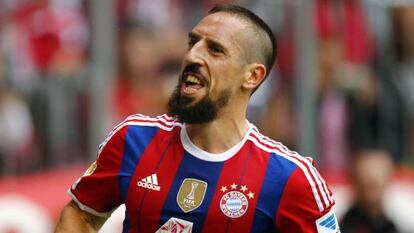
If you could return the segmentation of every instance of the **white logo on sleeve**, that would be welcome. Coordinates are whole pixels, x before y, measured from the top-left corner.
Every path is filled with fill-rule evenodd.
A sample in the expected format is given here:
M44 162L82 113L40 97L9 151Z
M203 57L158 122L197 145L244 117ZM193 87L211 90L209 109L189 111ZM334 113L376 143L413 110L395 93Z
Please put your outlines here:
M320 233L340 233L340 231L337 219L335 215L332 211L332 210L320 218L316 220L317 232Z

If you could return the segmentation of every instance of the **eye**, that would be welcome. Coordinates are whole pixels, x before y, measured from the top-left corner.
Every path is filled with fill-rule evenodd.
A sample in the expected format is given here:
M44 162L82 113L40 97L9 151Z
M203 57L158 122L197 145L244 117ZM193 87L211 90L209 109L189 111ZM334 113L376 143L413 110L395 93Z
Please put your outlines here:
M210 46L209 47L210 51L213 53L217 54L221 54L223 53L223 49L218 46L212 45Z
M223 51L218 48L214 46L213 45L210 49L211 51L215 53L219 53Z
M194 38L192 38L188 40L188 49L191 49L197 42L198 41Z

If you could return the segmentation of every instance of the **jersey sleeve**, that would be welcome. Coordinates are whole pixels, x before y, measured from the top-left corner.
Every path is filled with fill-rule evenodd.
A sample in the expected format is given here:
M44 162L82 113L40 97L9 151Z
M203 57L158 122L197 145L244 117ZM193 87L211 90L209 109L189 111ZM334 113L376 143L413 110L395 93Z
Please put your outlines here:
M299 233L339 233L340 231L336 217L332 210L335 202L331 197L332 193L327 186L325 182L313 166L311 165L304 168L297 167L292 173L284 189L275 221L276 227L280 233L288 233L292 232Z
M72 200L76 202L81 209L97 216L105 217L109 217L115 208L116 209L122 202L119 181L119 171L121 167L123 152L124 154L124 146L125 136L128 126L124 126L114 130L106 140L101 144L97 160L90 166L83 176L76 181L69 190L68 193Z

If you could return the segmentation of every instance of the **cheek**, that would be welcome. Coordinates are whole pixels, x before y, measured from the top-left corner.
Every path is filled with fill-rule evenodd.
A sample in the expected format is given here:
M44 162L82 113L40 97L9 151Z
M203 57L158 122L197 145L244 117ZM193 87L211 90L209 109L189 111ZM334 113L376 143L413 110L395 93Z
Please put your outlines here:
M229 59L225 60L225 61L217 59L214 63L213 69L212 67L210 71L211 77L211 89L222 89L220 90L227 89L237 89L243 82L243 74L244 76L243 68L240 64L233 61L230 62Z
M212 82L210 88L210 92L212 95L216 95L221 92L225 90L230 90L233 92L238 88L238 84L235 81L231 76L227 76L224 74L221 75L217 76L216 75L217 79L213 81Z

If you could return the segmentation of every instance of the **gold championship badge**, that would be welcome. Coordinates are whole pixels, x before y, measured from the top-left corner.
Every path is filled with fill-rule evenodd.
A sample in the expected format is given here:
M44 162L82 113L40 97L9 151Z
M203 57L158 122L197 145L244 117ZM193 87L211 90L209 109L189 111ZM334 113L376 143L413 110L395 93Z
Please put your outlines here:
M186 213L191 211L197 208L202 204L207 188L207 183L203 181L195 179L189 178L185 178L187 179L184 179L181 185L176 199L177 203L182 210Z

